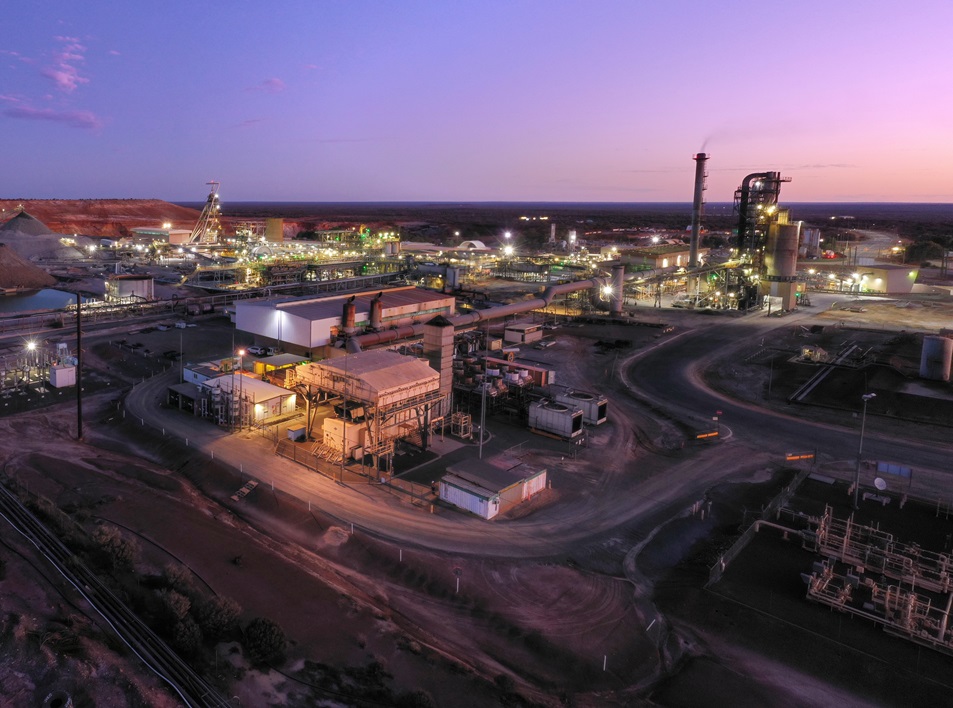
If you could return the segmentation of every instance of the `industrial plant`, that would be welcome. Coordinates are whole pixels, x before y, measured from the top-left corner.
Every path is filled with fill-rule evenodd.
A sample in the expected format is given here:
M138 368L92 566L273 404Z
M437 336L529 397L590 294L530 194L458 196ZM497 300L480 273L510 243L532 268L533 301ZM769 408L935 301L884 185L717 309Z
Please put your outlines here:
M473 581L470 555L503 556L521 543L528 558L591 573L600 596L613 594L598 579L623 577L636 586L687 571L662 556L679 552L707 567L709 588L760 595L762 585L746 583L756 554L765 585L815 611L819 605L883 628L891 635L944 654L953 653L949 542L885 526L934 502L946 521L953 503L882 442L871 443L868 416L915 425L953 424L953 337L944 325L884 330L858 323L893 308L914 317L918 270L885 244L885 257L836 251L821 228L802 221L780 198L788 178L770 169L743 176L730 207L732 229L710 230L705 200L711 154L695 153L691 222L680 229L613 228L534 214L524 219L545 222L550 238L538 244L501 225L499 237L460 233L418 242L394 223L305 223L282 217L225 217L215 181L197 219L130 226L109 237L55 234L23 209L0 228L0 241L23 271L40 270L84 291L61 306L0 317L0 332L10 343L0 354L0 402L8 413L38 409L68 392L77 394L76 438L82 437L82 398L117 391L96 424L132 427L135 443L202 457L191 483L219 486L237 514L270 485L273 505L303 527L320 522L314 545L323 550L344 547L356 536L400 540L396 561L366 542L361 561L387 576L380 587L418 577L403 565L412 543L456 555L449 580L419 580L436 607ZM608 668L614 648L650 663L671 650L663 616L647 593L639 598L637 623L625 604L625 632L593 640ZM652 544L660 544L646 571L615 547L629 537ZM756 513L745 495L768 479L787 486ZM664 504L677 529L639 525ZM488 561L481 580L491 598L504 583ZM634 685L639 662L630 658L616 672ZM701 497L683 511L683 483ZM750 475L729 493L732 469ZM744 499L744 509L718 500L725 493ZM239 574L243 556L234 554L227 570ZM839 449L853 441L859 428L857 455ZM529 633L528 649L548 646Z

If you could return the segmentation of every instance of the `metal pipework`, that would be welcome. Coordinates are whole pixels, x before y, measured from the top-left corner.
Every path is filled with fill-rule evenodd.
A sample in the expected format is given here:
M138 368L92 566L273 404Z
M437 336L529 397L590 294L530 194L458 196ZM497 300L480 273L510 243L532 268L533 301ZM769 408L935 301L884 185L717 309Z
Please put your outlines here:
M547 307L557 296L583 290L595 288L600 290L610 284L607 278L594 278L587 280L561 284L546 288L540 297L484 310L479 310L463 315L447 318L450 323L457 327L478 323ZM416 336L423 332L424 324L413 324L379 332L359 335L348 339L347 350L351 353L361 352L364 346L372 346L391 342ZM622 293L621 283L617 292Z

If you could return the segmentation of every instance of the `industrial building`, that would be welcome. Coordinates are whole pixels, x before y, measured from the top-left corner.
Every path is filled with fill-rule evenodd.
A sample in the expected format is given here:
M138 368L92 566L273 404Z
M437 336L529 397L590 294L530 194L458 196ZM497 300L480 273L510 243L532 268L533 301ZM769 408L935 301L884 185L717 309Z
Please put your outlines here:
M440 388L440 374L425 361L388 350L374 350L301 365L296 368L297 389L307 392L306 401L332 405L337 416L325 419L317 454L359 459L369 454L375 458L375 468L379 468L379 460L389 465L397 440L405 440L426 448L431 431L441 423L449 398ZM312 428L313 410L307 412L307 433Z
M171 245L183 245L190 243L191 231L187 229L176 229L169 227L156 228L148 227L138 227L131 229L131 234L134 241L141 242L160 242L167 243Z
M441 500L489 520L506 512L544 490L547 485L547 472L545 468L538 468L502 456L491 461L473 459L448 467L446 475L440 480L438 492Z
M199 417L210 417L219 425L234 427L257 426L266 424L272 420L296 414L296 393L234 370L223 371L208 365L203 367L193 367L189 378L182 383L169 386L167 396L168 404ZM207 375L214 370L218 375Z
M154 281L152 276L124 274L109 275L105 280L105 301L111 303L131 303L145 301L150 301L154 299Z
M369 331L374 332L403 326L423 323L436 315L453 316L455 308L454 296L419 289L413 286L403 286L348 295L338 295L238 301L235 306L235 323L237 329L254 335L257 343L276 344L290 353L301 354L310 357L329 356L335 341Z

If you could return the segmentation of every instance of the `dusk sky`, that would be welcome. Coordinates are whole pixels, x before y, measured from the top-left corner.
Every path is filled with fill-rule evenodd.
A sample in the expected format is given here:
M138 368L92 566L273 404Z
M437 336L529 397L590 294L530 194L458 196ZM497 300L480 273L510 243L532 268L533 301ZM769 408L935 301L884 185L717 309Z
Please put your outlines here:
M794 180L782 188L782 201L953 201L953 40L953 2L937 1L668 2L438 1L132 2L16 1L4 4L0 67L0 121L3 150L0 198L159 198L174 201L204 201L209 180L220 181L222 201L691 201L694 152L710 152L708 202L729 202L745 174L775 169Z

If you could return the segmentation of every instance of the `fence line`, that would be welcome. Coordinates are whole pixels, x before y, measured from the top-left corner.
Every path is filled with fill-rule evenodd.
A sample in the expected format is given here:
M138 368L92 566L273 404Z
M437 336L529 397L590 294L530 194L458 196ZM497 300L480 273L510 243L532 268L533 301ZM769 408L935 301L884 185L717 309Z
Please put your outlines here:
M722 554L717 561L709 570L709 578L705 586L707 588L718 582L729 565L751 541L757 532L757 524L751 523L729 549ZM794 479L772 499L759 515L759 519L766 520L772 515L777 515L808 476L813 472L808 468L800 471Z

